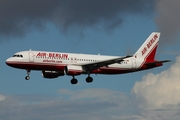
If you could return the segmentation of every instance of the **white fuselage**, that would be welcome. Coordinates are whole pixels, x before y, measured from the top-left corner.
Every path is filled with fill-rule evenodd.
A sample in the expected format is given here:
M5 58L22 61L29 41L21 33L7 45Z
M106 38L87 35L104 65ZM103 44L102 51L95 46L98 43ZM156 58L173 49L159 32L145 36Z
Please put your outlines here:
M15 54L14 57L10 57L10 58L6 60L6 63L13 67L18 68L34 70L60 70L60 71L64 70L64 67L68 65L81 65L89 63L97 62L107 60L108 60L121 57L119 56L111 56L97 55L81 54L65 53L55 52L35 51L23 51ZM127 58L123 61L119 63L115 63L107 66L101 67L99 69L92 71L92 73L107 74L117 74L129 72L133 72L136 70L141 68L144 60L142 59L138 59L134 57L129 57L131 58Z

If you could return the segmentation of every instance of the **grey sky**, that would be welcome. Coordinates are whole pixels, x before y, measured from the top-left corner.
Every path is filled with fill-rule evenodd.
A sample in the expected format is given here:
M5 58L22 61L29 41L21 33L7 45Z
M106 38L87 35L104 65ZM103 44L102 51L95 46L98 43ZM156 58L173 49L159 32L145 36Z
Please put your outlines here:
M52 23L61 29L65 30L71 27L89 27L100 23L104 24L107 28L112 29L119 26L124 20L124 15L130 14L134 14L151 13L153 8L154 4L153 0L149 1L139 0L134 1L132 0L79 0L72 1L72 0L31 0L32 1L26 0L0 0L0 17L1 15L0 24L0 36L22 36L34 29L43 30L47 23Z

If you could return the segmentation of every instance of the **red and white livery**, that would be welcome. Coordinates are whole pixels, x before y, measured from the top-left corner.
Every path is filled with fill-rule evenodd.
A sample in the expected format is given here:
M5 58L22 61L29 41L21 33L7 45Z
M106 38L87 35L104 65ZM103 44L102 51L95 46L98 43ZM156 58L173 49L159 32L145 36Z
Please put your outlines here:
M137 51L134 55L130 56L131 55L125 56L109 56L101 55L79 54L70 53L58 52L35 51L29 50L31 51L24 51L16 53L11 57L6 60L6 64L10 66L15 68L24 69L27 71L27 76L24 78L29 81L30 77L30 71L33 70L38 70L42 71L42 74L44 78L56 78L60 76L69 75L73 77L71 81L72 84L77 84L78 80L75 77L76 75L87 74L86 82L90 83L94 80L93 79L90 75L91 74L110 74L108 75L117 74L121 74L134 72L144 70L150 69L156 67L162 66L164 62L169 62L169 60L158 61L154 59L158 45L158 42L160 37L160 33L156 32L153 32L142 45Z

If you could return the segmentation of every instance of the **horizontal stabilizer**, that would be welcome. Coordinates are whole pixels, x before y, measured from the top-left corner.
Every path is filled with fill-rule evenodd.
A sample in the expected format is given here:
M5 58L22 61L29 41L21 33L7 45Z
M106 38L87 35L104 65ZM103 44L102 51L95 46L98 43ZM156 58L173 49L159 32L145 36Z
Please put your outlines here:
M151 65L160 63L171 62L171 60L164 60L162 61L158 61L150 62L146 62L145 65Z

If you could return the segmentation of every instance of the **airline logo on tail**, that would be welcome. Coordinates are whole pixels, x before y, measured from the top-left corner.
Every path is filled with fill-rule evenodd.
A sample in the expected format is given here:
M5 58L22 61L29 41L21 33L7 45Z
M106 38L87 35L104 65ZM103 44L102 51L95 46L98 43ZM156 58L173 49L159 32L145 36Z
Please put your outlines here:
M153 32L146 40L141 46L138 50L134 55L135 58L140 58L148 60L154 60L155 54L156 54L156 50L158 45L158 42L160 37L160 33L158 32Z
M156 33L151 40L146 44L148 45L144 47L142 51L142 56L149 50L147 49L151 49L151 48L155 42L157 40L158 36Z

